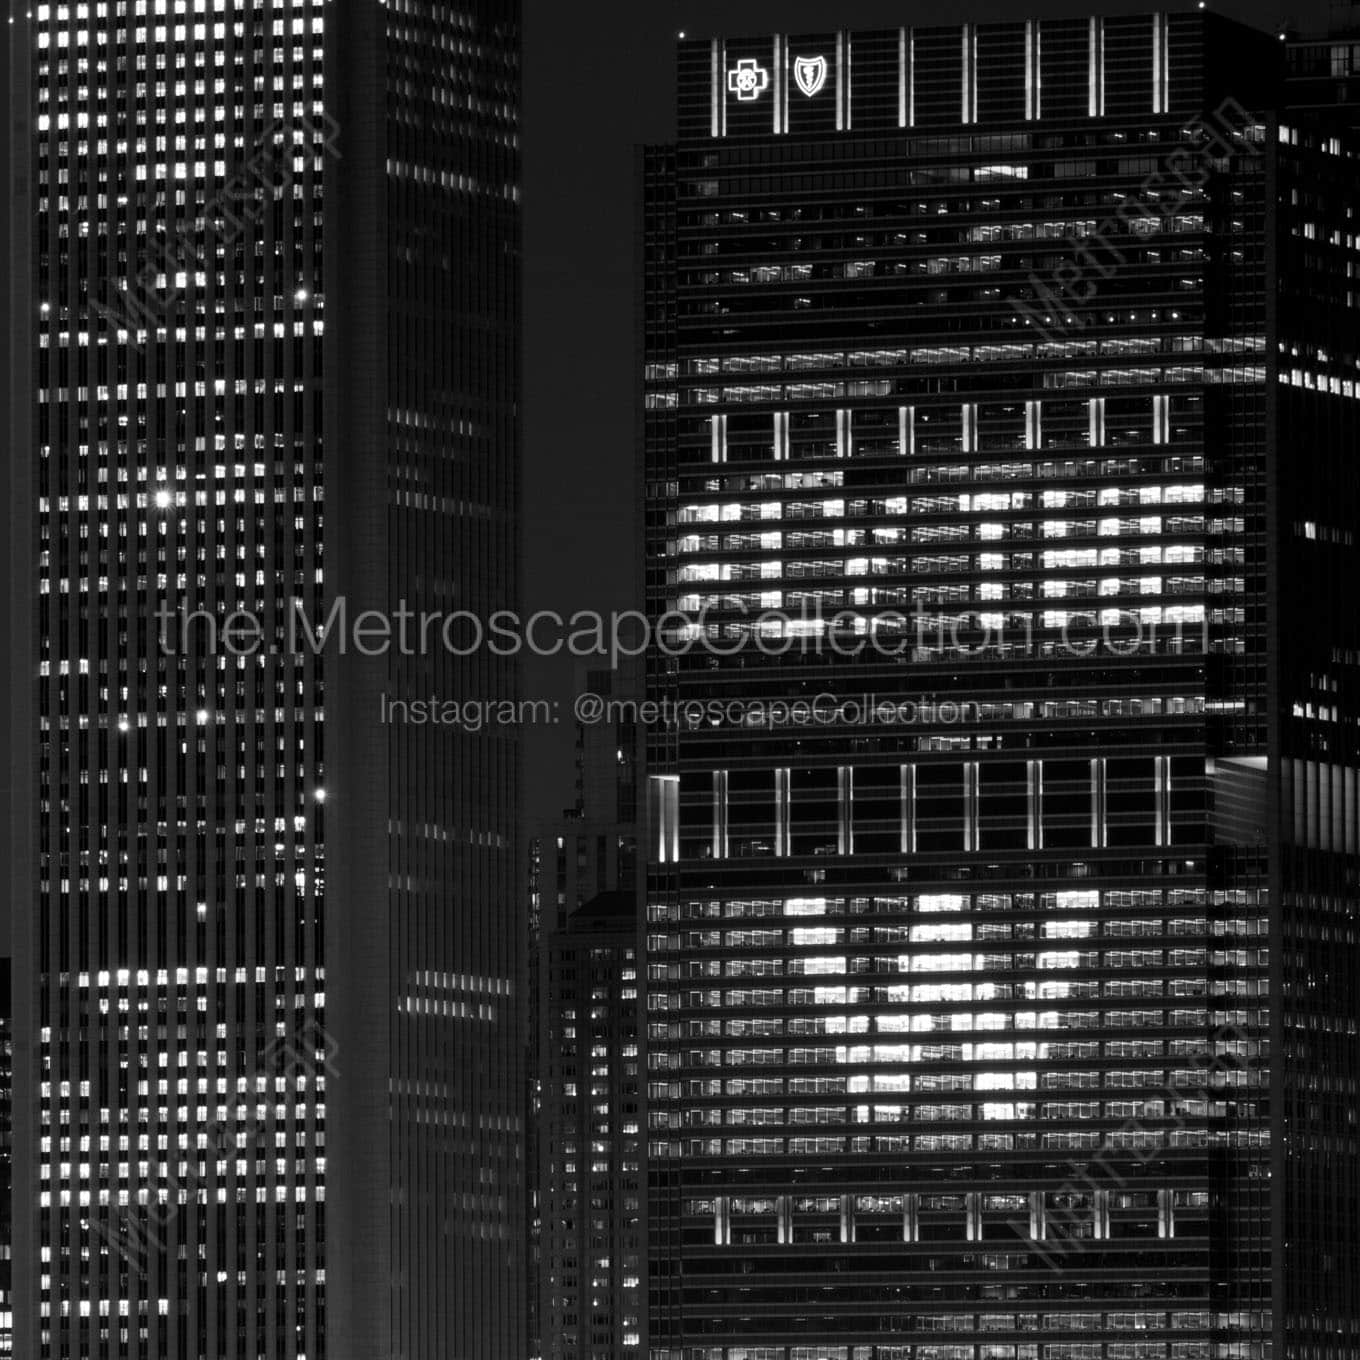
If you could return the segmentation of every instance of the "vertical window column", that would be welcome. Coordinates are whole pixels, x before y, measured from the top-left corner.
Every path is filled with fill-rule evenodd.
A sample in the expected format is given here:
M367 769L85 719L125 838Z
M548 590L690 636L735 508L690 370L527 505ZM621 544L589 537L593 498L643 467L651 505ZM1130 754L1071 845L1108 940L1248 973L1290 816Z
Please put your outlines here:
M854 767L843 766L838 768L838 854L851 856L854 852L853 804L854 798Z
M901 28L898 35L899 59L898 94L898 127L914 126L914 45L909 29Z
M1107 760L1103 757L1090 759L1091 812L1091 846L1096 849L1105 848L1107 841L1106 825L1107 819L1107 801L1106 796L1107 782Z
M1042 783L1042 761L1030 759L1027 763L1027 788L1028 850L1043 850Z
M649 777L648 795L649 817L653 830L652 843L655 862L663 864L679 862L679 776L662 775Z
M1037 450L1042 448L1042 401L1035 399L1026 401L1026 450Z
M1038 121L1042 116L1041 53L1041 24L1037 21L1031 20L1026 22L1025 45L1025 116L1028 121Z
M916 850L916 769L914 765L902 765L900 770L900 849L902 854L914 854Z
M1170 1189L1164 1188L1157 1191L1158 1218L1158 1237L1163 1238L1175 1238L1174 1192Z
M728 771L713 771L713 846L712 851L714 859L726 859L729 853L729 836L728 832L729 818L729 780Z
M1152 14L1152 67L1153 73L1152 114L1165 114L1170 111L1169 72L1169 31L1168 16L1161 12Z
M979 762L969 761L963 764L964 821L963 836L963 847L965 852L977 852L980 848L979 815Z
M850 129L850 43L848 35L844 31L837 33L836 54L836 131L844 131Z
M1093 1192L1093 1238L1100 1240L1107 1240L1110 1236L1110 1192L1106 1189L1098 1189Z
M1038 1242L1044 1240L1046 1233L1046 1211L1043 1190L1034 1190L1029 1193L1029 1236L1031 1241Z
M774 457L776 461L788 461L790 457L790 416L788 412L775 412L773 416L773 439Z
M776 136L788 132L788 61L787 38L781 35L775 37L773 44L772 62L773 72L773 94L772 105L773 109L772 130Z
M919 1195L915 1193L908 1193L903 1198L903 1242L914 1243L919 1241Z
M1153 395L1153 443L1157 445L1164 445L1170 443L1170 395Z
M726 89L724 44L719 39L714 39L711 44L710 57L711 77L711 122L710 135L715 138L724 137L726 133Z
M1093 16L1089 22L1088 57L1088 117L1103 117L1105 113L1105 72L1104 31L1103 18Z
M1171 799L1171 758L1167 756L1158 756L1154 758L1155 770L1155 810L1156 844L1160 846L1168 846L1171 842L1170 809Z
M965 23L962 27L962 75L961 124L971 124L977 122L977 25Z
M913 405L899 408L899 453L903 455L914 455L916 451L915 426L915 419L916 409Z
M852 456L853 448L853 441L851 425L851 412L847 409L841 408L836 411L836 456L843 459Z
M974 402L961 404L962 451L966 453L972 453L977 452L978 439L978 404Z
M786 857L791 853L791 826L790 795L791 771L786 768L775 770L775 856Z

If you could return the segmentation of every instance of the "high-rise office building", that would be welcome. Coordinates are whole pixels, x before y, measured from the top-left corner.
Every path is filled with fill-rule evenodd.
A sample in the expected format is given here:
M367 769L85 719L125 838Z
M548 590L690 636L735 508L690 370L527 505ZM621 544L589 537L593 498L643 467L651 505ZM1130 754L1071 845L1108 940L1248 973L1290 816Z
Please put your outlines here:
M581 906L544 943L545 994L541 1134L542 1234L539 1301L544 1360L626 1360L643 1355L645 1242L641 1060L636 892L606 892Z
M649 612L668 629L650 661L649 698L699 706L652 736L648 752L647 989L651 1357L658 1360L1202 1360L1351 1354L1357 1332L1355 887L1357 842L1356 472L1356 142L1280 105L1284 44L1201 11L680 42L677 143L645 157L646 486Z
M643 1282L642 1076L639 1049L637 779L640 751L636 668L583 672L583 685L605 705L599 723L578 722L576 738L576 797L574 809L532 845L532 966L531 1119L535 1149L531 1246L534 1273L530 1311L544 1360L620 1360L642 1354Z
M31 1359L213 1355L298 1360L523 1355L522 958L516 738L392 720L385 699L515 694L513 663L461 645L358 647L354 621L364 610L490 613L517 603L519 18L515 0L408 5L132 0L127 5L36 4L14 14L5 34L9 104L8 628L22 687L6 724L15 772L5 850L16 925L16 1350Z

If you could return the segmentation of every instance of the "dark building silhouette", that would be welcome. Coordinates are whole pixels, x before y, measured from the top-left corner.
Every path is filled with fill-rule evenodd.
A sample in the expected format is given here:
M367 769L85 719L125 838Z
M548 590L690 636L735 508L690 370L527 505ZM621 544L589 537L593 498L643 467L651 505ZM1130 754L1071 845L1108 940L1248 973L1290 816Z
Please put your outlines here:
M617 671L583 671L582 692L599 696L606 705L598 722L576 724L576 803L557 824L531 842L531 975L535 980L531 1005L531 1122L535 1151L530 1238L533 1269L530 1310L539 1344L534 1352L548 1360L624 1360L645 1355L642 1083L639 1047L637 777L640 753L637 670L626 666Z
M648 698L702 706L703 720L652 731L648 753L646 1001L649 1109L649 1336L652 1360L1191 1360L1350 1355L1357 1330L1356 1078L1357 668L1356 553L1356 145L1353 134L1281 104L1286 44L1198 11L681 42L677 143L645 155L647 602L653 617L683 611L650 659Z
M15 1351L28 1359L220 1356L348 1360L524 1356L523 915L515 733L383 720L383 700L514 698L514 661L437 645L364 654L353 625L364 610L491 613L518 605L519 405L519 19L517 3L206 5L34 5L14 12L7 33L11 352L6 401L11 665L24 681L6 730L13 775L3 849L15 915Z
M539 1314L543 1331L542 1355L551 1360L623 1360L644 1355L645 1290L643 1081L639 1037L638 929L635 891L603 892L572 914L544 942L547 1007L543 1016L541 1154L542 1253Z

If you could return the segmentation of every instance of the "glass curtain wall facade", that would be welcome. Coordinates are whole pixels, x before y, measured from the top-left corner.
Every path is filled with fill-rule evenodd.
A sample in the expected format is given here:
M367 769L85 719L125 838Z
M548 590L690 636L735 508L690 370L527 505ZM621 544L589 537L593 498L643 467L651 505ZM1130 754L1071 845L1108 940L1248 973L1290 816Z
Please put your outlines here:
M521 1198L518 923L523 913L514 845L517 756L511 737L472 750L381 723L371 670L310 640L339 599L485 612L514 602L517 588L518 14L515 5L226 4L224 0L136 0L128 5L40 4L15 14L6 37L10 84L10 624L15 666L34 678L8 714L17 790L6 845L15 912L15 1351L31 1357L324 1357L519 1355L524 1274L515 1256ZM456 657L383 658L382 686L456 689ZM466 691L512 695L514 675L501 668Z
M1337 1330L1355 1326L1344 1206L1324 1214L1320 1187L1352 1184L1355 1140L1341 1108L1355 1079L1353 926L1343 921L1357 825L1337 638L1351 636L1342 587L1317 595L1354 541L1318 508L1339 482L1355 392L1355 312L1329 302L1327 334L1306 336L1302 295L1347 290L1341 184L1355 184L1351 145L1278 126L1280 43L1204 14L1143 15L681 42L678 144L645 154L645 442L649 612L671 617L650 660L649 697L682 707L649 741L646 914L652 1360L1178 1360L1346 1352ZM1295 650L1288 626L1322 608L1313 645ZM1326 966L1322 939L1348 950Z

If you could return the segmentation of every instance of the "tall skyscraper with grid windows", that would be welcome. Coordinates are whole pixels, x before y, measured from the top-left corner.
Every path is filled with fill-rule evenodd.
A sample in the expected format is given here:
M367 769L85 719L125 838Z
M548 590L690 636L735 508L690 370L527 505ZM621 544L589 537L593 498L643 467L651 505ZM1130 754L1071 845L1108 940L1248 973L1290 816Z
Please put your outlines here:
M1356 433L1356 140L1282 106L1283 43L1204 13L1157 13L680 42L677 143L645 155L645 441L649 610L666 628L650 660L649 697L681 706L649 742L646 991L649 1123L649 1341L652 1360L1201 1360L1352 1355L1357 1333L1357 746Z
M333 611L514 608L518 593L519 17L515 0L412 4L134 0L39 4L15 12L5 36L9 96L8 633L20 686L5 727L13 766L5 856L15 920L15 1352L36 1360L206 1356L348 1360L523 1356L522 958L516 739L507 729L484 737L382 721L381 697L516 693L511 661L445 649L366 656L315 630Z

